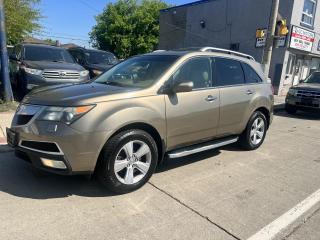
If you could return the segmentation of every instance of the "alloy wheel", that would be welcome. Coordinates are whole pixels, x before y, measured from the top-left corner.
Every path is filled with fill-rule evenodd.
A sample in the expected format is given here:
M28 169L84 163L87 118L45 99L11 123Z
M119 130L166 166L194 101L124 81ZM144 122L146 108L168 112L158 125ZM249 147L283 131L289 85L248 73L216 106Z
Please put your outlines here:
M265 131L265 124L264 120L260 117L259 117L255 119L252 125L250 133L250 140L254 145L258 145L263 139Z
M124 145L122 147L116 155L116 159L114 165L114 171L117 178L121 183L129 185L134 184L140 181L148 172L150 168L152 155L149 146L145 142L138 140L133 140L128 142Z

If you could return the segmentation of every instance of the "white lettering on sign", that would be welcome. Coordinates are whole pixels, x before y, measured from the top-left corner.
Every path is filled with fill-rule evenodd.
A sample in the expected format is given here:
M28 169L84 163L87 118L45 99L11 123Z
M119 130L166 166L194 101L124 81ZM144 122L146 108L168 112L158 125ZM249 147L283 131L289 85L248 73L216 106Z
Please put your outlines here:
M293 26L292 28L290 44L290 48L292 48L304 51L310 52L312 51L312 47L315 40L315 33L298 27L297 26Z

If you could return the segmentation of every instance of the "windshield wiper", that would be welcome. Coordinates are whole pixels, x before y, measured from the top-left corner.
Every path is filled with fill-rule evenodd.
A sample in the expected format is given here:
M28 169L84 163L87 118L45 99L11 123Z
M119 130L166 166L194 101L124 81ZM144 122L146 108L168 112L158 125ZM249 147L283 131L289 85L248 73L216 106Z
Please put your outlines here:
M62 60L52 60L52 62L62 63L66 63L66 61Z
M110 81L105 81L107 82L103 82L103 84L117 86L123 87L123 84L122 84L118 82ZM99 83L101 83L100 81Z

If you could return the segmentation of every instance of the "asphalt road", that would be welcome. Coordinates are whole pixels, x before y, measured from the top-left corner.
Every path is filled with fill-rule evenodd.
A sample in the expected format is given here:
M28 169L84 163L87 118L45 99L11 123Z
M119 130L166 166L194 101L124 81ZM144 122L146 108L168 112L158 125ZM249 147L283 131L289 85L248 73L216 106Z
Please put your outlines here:
M305 199L320 188L320 115L300 114L294 117L280 111L275 117L265 143L260 149L252 152L241 151L236 145L184 158L169 161L161 167L146 186L139 190L129 194L116 196L106 191L95 181L89 181L80 176L68 177L51 175L35 176L28 164L17 159L4 146L0 147L0 239L34 239L171 239L247 239ZM277 239L299 240L304 239L320 239L320 203L318 203L278 234Z

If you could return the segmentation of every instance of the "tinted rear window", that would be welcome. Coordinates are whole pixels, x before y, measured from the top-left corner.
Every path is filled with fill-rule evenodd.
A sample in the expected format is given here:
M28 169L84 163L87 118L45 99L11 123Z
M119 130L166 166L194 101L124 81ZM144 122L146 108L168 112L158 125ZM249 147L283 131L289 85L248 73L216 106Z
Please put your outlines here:
M233 85L244 84L245 80L243 70L240 62L235 60L229 59L219 58L215 58L213 63L214 67L213 74L213 80L215 85L218 86L226 86Z
M245 63L242 63L243 69L244 70L246 83L258 83L262 82L262 79L260 77L255 71L252 67Z

